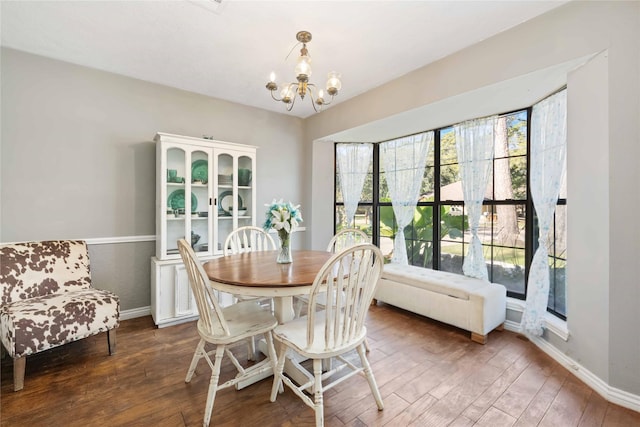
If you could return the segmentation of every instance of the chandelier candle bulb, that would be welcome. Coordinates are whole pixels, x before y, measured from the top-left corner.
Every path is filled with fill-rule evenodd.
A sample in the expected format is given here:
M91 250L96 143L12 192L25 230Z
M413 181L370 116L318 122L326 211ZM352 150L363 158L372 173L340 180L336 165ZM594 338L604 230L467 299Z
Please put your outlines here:
M271 72L270 77L270 81L266 84L266 88L272 92L275 90L277 90L277 85L275 82L275 73L273 72Z
M302 81L306 82L312 74L311 65L310 66L311 59L307 56L301 56L298 60L297 66L295 68L296 77L298 81Z
M337 93L341 88L340 74L336 72L331 72L328 74L328 78L326 88L328 93L333 96L333 95L338 94Z

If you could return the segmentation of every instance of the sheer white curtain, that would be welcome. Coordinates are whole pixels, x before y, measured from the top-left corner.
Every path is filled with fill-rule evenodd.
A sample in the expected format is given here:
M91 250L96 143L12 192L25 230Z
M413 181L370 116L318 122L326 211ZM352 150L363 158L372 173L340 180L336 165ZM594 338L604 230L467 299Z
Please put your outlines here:
M566 167L566 89L534 105L531 119L530 180L530 191L537 216L539 233L538 244L529 272L526 304L521 323L521 330L538 336L542 335L545 315L547 310L549 290L549 271L547 243L549 238L549 234Z
M404 233L404 228L412 221L418 200L423 179L429 145L433 142L434 132L426 132L420 134L385 142L380 144L380 156L398 228L395 238L392 263L407 265L408 261Z
M336 157L341 190L343 198L347 226L352 227L358 204L361 198L362 190L364 183L372 157L373 149L373 145L366 143L349 144L345 143L338 143L336 149Z
M479 222L482 212L482 205L491 171L494 151L494 132L497 116L466 121L454 126L457 152L465 207L468 217L469 226L472 237L463 265L463 273L468 276L488 280L487 268L484 260L481 242L478 235Z

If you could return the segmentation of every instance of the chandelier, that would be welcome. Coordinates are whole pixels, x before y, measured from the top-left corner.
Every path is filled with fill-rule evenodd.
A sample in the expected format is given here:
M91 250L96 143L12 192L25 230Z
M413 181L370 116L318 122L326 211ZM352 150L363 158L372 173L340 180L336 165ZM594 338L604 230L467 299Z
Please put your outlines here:
M311 41L312 37L311 33L305 31L301 31L296 34L296 38L302 45L295 70L297 82L280 85L280 99L274 93L278 90L278 86L275 81L275 74L272 72L270 76L270 81L266 84L266 88L270 91L272 97L275 101L282 102L286 105L287 111L291 111L298 96L303 100L308 93L314 110L317 112L325 105L329 105L337 94L341 88L340 74L333 72L329 72L326 84L326 93L332 97L329 101L324 100L324 90L318 90L314 84L309 82L309 78L312 74L311 65L311 59L305 44Z

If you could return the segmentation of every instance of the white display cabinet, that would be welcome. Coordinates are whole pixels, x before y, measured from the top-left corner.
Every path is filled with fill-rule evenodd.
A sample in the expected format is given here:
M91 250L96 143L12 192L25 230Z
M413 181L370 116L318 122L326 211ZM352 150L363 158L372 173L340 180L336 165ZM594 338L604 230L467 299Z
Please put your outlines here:
M203 261L222 255L224 242L228 234L237 227L256 224L256 147L247 145L162 133L155 135L157 160L156 197L156 256L152 258L151 297L151 309L154 322L159 326L168 326L197 318L197 310L177 247L177 240L184 238L189 241L199 258ZM230 296L220 295L222 305L231 302Z

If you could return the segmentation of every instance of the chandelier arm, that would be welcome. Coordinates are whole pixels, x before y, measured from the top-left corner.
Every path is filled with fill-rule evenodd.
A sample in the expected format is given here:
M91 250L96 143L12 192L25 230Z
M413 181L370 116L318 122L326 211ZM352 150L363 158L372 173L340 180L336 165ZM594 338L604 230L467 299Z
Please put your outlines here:
M309 95L312 106L315 112L316 112L320 111L316 108L316 104L313 94L314 96L314 91L318 90L314 84L308 84L309 90Z
M335 95L331 95L331 99L327 102L328 101L323 102L323 105L330 105L334 99L335 97Z
M274 90L270 91L270 92L272 99L273 99L278 102L282 101L282 99L279 99L275 96L274 95L275 90Z
M286 109L288 112L292 110L292 109L295 104L296 98L297 98L297 94L294 94L292 101L288 104L287 103Z

